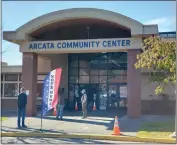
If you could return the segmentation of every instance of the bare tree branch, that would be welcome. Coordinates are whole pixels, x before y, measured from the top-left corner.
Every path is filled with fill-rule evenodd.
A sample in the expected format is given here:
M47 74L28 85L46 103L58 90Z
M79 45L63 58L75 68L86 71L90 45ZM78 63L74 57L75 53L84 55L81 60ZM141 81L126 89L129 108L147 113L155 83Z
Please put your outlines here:
M5 41L1 39L2 41L2 47L1 54L7 53L10 49L12 44L10 44L6 47L8 48L3 49L3 44ZM3 38L3 30L5 23L4 21L3 23L2 27L1 31L2 29L1 38Z

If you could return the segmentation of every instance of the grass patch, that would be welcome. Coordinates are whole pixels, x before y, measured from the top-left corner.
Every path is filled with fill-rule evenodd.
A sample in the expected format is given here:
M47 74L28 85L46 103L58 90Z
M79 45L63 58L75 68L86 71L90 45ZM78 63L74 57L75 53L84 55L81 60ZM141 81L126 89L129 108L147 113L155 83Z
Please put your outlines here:
M1 121L7 120L7 118L5 117L1 117Z
M170 134L172 134L174 132L175 126L175 122L171 121L167 122L156 122L144 123L140 128L137 134L137 137L143 137L158 138L168 138Z

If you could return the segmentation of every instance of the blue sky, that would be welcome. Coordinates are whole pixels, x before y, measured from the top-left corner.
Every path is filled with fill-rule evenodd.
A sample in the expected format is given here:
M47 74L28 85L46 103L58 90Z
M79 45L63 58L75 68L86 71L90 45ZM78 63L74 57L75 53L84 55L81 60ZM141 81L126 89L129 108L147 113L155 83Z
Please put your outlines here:
M35 18L44 14L59 10L70 8L96 8L108 10L116 12L124 15L134 19L144 24L158 24L159 28L159 31L176 31L176 2L169 1L140 1L142 2L134 1L104 1L87 1L83 2L79 1L69 2L59 1L53 2L45 1L47 2L41 1L28 1L30 2L24 1L20 2L16 1L15 2L9 1L2 1L2 23L4 31L13 31L25 23ZM3 41L2 47L2 51L6 50L2 57L2 61L6 62L10 65L22 65L22 55L19 51L19 46L14 44Z

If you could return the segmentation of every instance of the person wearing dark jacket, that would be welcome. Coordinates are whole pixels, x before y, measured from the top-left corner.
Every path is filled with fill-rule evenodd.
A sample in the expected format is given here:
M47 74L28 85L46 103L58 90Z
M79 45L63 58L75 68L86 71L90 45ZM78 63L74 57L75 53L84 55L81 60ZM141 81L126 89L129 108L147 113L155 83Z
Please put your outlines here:
M20 94L18 96L18 103L17 101L18 109L18 117L17 122L18 128L22 128L20 127L26 128L27 126L25 124L25 117L26 111L27 99L27 95L25 93L25 89L23 88L20 89ZM22 119L22 126L20 125L21 123L21 117Z

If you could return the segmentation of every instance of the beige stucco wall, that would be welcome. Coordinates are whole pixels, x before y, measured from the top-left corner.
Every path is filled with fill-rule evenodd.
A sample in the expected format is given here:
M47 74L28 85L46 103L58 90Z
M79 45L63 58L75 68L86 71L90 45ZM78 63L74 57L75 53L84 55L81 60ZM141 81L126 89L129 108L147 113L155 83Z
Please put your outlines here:
M18 66L2 66L2 73L21 73L22 71L22 66L20 65Z
M141 85L142 83L141 96L142 100L161 100L161 98L159 96L155 95L155 91L154 91L155 89L158 85L158 83L155 83L149 82L149 75L147 74L142 74L141 77ZM175 98L171 97L175 95L174 85L173 87L171 84L169 84L165 86L165 90L161 93L166 94L169 96L171 96L170 98L170 100L172 100Z
M46 73L50 72L51 68L51 58L46 56L38 55L38 72L42 73Z

